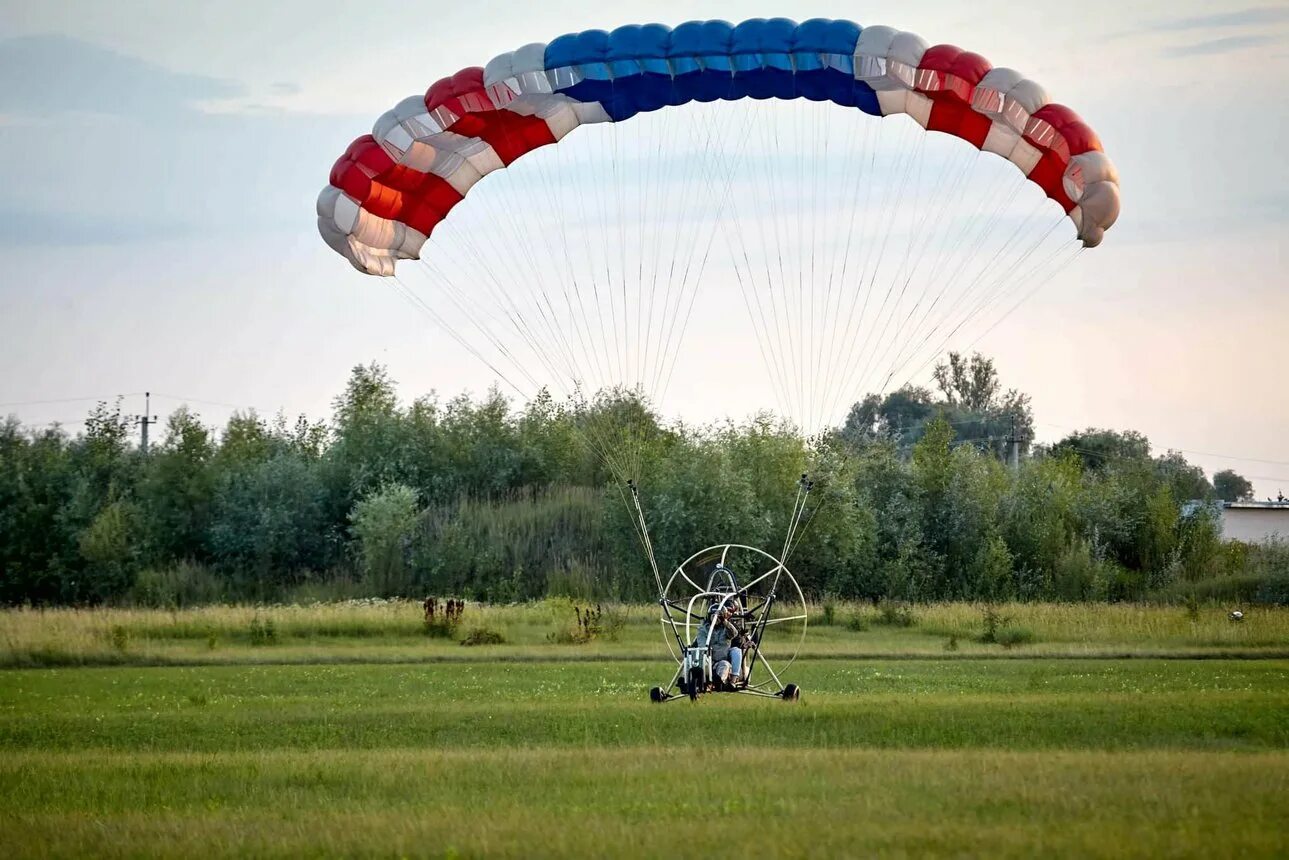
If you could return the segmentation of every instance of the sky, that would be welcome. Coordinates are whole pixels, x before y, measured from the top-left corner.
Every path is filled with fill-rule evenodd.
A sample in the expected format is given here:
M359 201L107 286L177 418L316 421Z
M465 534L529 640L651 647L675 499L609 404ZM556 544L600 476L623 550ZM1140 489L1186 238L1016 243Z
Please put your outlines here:
M0 2L0 406L32 426L60 422L75 430L94 400L123 394L126 411L142 412L145 390L162 416L185 401L214 425L238 408L325 417L351 366L375 360L387 365L405 397L484 390L496 380L490 370L383 284L355 272L322 244L314 227L314 201L336 156L385 109L444 75L523 44L578 29L705 18L857 16L853 2L760 2L476 3L405 2L32 3ZM962 3L937 1L866 3L861 24L882 23L964 46L1027 73L1093 124L1122 174L1123 214L1101 247L1085 253L973 346L996 359L1005 385L1030 393L1042 441L1088 426L1141 430L1158 450L1179 449L1210 472L1231 467L1252 478L1259 498L1289 487L1289 281L1284 274L1289 218L1289 166L1282 154L1289 130L1289 4L1246 2ZM752 342L733 337L721 351L687 346L662 411L692 421L743 417L776 403ZM698 301L691 331L734 331L739 324L719 301Z

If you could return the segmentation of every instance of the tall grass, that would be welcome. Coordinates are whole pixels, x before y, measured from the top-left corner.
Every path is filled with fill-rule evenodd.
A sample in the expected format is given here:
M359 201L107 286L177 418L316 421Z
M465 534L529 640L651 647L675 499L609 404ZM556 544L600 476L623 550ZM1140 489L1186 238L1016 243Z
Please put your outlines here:
M424 611L419 601L368 598L343 602L277 605L233 605L164 610L129 608L20 608L0 611L0 666L149 662L259 662L276 659L313 662L422 658L436 654L461 656L455 640L435 640L425 635ZM846 624L808 627L804 655L835 657L860 654L943 654L946 638L962 642L965 655L998 647L980 643L990 608L1025 636L1010 640L1012 655L1143 653L1194 650L1289 649L1289 607L1249 608L1242 623L1231 623L1223 607L1202 607L1193 612L1179 607L1118 604L1000 604L943 603L899 606L900 624L889 623L882 610L867 604L840 603L833 610ZM656 605L605 604L605 612L614 619L615 635L586 639L561 635L575 620L575 602L561 597L538 601L508 604L467 603L459 631L486 627L504 637L507 657L535 659L606 656L658 659L665 655ZM778 649L797 636L782 624L767 643ZM810 617L822 618L822 607L814 606ZM262 635L266 625L274 630L271 639Z

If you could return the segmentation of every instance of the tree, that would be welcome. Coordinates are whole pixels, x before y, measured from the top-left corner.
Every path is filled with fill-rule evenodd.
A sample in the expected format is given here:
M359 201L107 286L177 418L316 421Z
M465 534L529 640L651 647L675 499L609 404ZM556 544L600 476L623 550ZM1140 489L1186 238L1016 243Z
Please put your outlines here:
M214 475L211 464L216 450L212 434L186 406L169 415L166 437L148 459L139 493L142 500L153 561L166 562L203 556L214 490Z
M1115 461L1149 459L1151 446L1147 437L1135 431L1118 431L1089 428L1070 434L1049 449L1051 455L1059 457L1068 452L1078 457L1085 469L1096 470L1104 469Z
M351 530L357 542L364 575L383 596L404 595L409 584L407 574L408 553L418 517L418 507L415 490L403 484L390 484L370 493L356 504L349 517Z
M956 352L949 352L947 363L937 364L933 372L933 377L948 405L960 407L971 412L988 412L994 410L998 403L998 396L1001 386L993 360L975 352L968 360Z
M1213 478L1213 485L1215 493L1218 499L1228 502L1249 501L1253 499L1253 487L1251 482L1233 470L1228 469L1217 472Z
M78 596L98 602L121 596L132 585L136 571L137 549L137 524L133 505L120 499L106 504L81 534L80 551L85 563L84 572L86 580L78 590Z
M1014 436L1025 450L1033 439L1033 419L1029 396L1012 389L1004 391L992 360L977 353L967 359L954 352L934 370L933 377L940 392L940 400L925 388L908 385L883 397L871 393L852 407L838 435L854 449L886 438L895 441L905 455L922 436L932 418L939 414L955 429L961 442L1005 460L1008 453L1008 441Z
M854 448L874 441L890 439L899 442L908 439L915 440L920 436L923 425L936 412L931 393L924 388L907 385L883 397L872 393L852 407L840 431L840 436Z

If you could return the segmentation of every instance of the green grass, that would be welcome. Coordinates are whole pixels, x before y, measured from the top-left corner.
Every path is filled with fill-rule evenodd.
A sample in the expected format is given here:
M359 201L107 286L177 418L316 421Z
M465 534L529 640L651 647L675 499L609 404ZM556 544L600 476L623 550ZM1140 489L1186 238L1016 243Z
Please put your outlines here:
M133 610L0 612L0 665L41 667L0 669L0 840L6 856L587 856L780 857L859 856L1278 857L1289 847L1289 658L1289 611L1258 610L1243 624L1230 624L1222 607L1205 607L1197 620L1178 609L1129 606L1013 605L1000 610L1034 639L1009 648L980 642L984 606L914 606L912 627L882 625L873 607L841 606L834 625L811 627L806 656L784 675L805 689L798 704L729 695L651 705L646 690L668 679L667 656L650 609L630 606L619 636L580 645L557 645L551 638L572 616L566 603L468 608L461 631L484 625L503 634L508 644L471 647L424 636L416 604L367 602L357 605L211 608L173 612ZM252 641L251 626L272 617L273 642ZM859 611L861 631L845 624Z
M1283 852L1289 772L1284 754L1223 755L1156 751L1126 754L953 751L764 751L738 746L722 754L719 775L702 775L710 750L675 746L585 751L549 748L455 751L407 749L368 753L349 751L142 755L8 756L0 764L4 784L23 788L5 792L1 819L14 855L315 856L322 851L352 856L511 857L585 856L782 857L865 856L1273 857Z
M645 693L666 668L655 662L191 667L12 670L0 673L0 828L14 856L260 855L579 856L803 856L838 855L941 856L1277 856L1289 833L1289 661L956 660L804 662L790 673L806 690L799 704L724 695L653 706Z

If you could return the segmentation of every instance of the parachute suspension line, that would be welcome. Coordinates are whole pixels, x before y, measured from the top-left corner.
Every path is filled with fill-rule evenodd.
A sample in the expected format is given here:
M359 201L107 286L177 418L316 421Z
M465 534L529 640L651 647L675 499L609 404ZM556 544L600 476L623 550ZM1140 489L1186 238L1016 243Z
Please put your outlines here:
M904 344L890 365L895 369L891 376L908 361L909 345L918 341L917 337L928 320L935 318L931 315L942 299L964 276L971 266L964 261L942 277L942 267L954 259L955 253L970 236L970 245L984 247L988 236L992 235L994 226L1005 210L1011 204L1026 181L1023 176L1008 183L991 183L990 187L998 201L992 214L973 232L987 201L991 199L985 195L977 195L981 201L971 219L964 219L956 239L950 244L943 245L916 306L905 319L906 324L926 298L930 284L938 282L942 285L930 304L911 332L904 339ZM997 258L997 253L981 266L981 271L988 271ZM950 306L943 317L932 329L941 324L952 315L954 307ZM883 358L889 352L889 344Z
M793 543L801 518L804 513L808 499L814 485L813 481L809 480L808 475L803 473L798 483L797 493L780 557L781 564L780 568L787 563L787 556ZM776 572L775 582L777 586L778 577Z
M967 267L963 266L950 273L925 315L908 335L903 346L891 363L892 369L883 387L910 362L916 360L921 350L940 329L954 318L955 307L950 304L938 319L931 314L942 298L965 277ZM984 308L963 300L971 295L978 284L987 282L997 260L1006 253L1046 204L1043 199L993 255L985 261L959 296L958 306L967 308L959 323L951 328L950 337L979 314ZM995 214L982 228L979 239L988 235L1005 205L1013 200L1025 181L1023 178L1015 187ZM1006 284L1013 267L1002 268L997 282ZM1035 248L1042 243L1060 221L1054 222L1047 232L1038 237ZM932 319L934 323L923 336L923 327ZM939 347L932 352L939 353Z
M834 254L828 253L828 275L821 309L826 319L819 319L816 303L818 277L816 272L818 241L811 244L810 338L808 342L811 361L811 401L809 425L812 429L817 426L817 412L821 407L819 400L819 388L824 356L822 349L827 314L831 301L831 271ZM823 127L823 155L814 159L814 171L812 183L812 198L815 204L813 224L820 224L820 210L829 208L824 206L824 189L820 189L820 173L825 173L823 182L827 182L826 168L834 163L830 157L831 153L835 111L829 110L824 112L820 123ZM847 158L842 161L842 172L839 184L845 188L851 159ZM826 211L825 216L832 214Z
M600 287L597 273L598 269L590 249L591 243L584 241L573 246L585 249L586 271L590 284L591 293L594 299L597 326L592 331L599 333L599 345L595 347L598 366L602 366L603 379L607 379L612 368L612 361L607 342L607 331L604 325L603 306L600 295ZM579 176L589 175L590 171L586 169L574 141L567 146L556 145L554 149L563 168L566 157L568 161L576 161L575 169L570 175ZM574 193L581 218L579 222L583 229L591 222L592 212L587 205L588 194ZM566 238L566 260L570 270L575 272L573 249L568 247ZM559 199L557 192L552 187L549 191L550 199ZM589 315L583 306L583 315L590 329ZM567 228L559 218L561 223L567 237ZM596 340L592 334L592 344ZM554 182L547 182L553 187ZM569 174L566 169L562 173Z
M533 331L527 321L528 317L514 302L507 292L498 285L494 290L489 281L496 277L490 274L479 280L477 285L497 295L502 306L502 313L548 373L553 371L552 359L555 351L546 346L544 341ZM502 354L518 365L523 363L516 360L501 338L493 334L485 322L480 321L485 314L475 309L475 303L471 302L466 291L457 285L455 279L435 262L423 258L421 262L426 270L437 277L441 289L471 323L485 335ZM453 253L446 249L453 244L449 242L444 245L444 258ZM450 267L459 270L461 265L457 264ZM505 307L506 303L510 305L509 311Z
M788 414L795 414L796 408L791 399L796 390L793 384L795 369L792 363L793 353L789 345L785 347L786 320L780 319L779 300L786 279L782 256L780 213L782 206L781 192L774 180L775 171L773 166L782 162L777 125L767 121L758 124L763 136L763 151L772 153L772 158L762 158L757 161L762 170L764 192L755 197L754 201L764 201L769 212L753 214L760 227L762 253L765 272L765 287L784 378L785 395L789 398L787 406ZM769 227L773 236L773 242L766 234L766 214L773 216ZM773 249L778 271L777 280L772 268L775 261L770 258Z
M786 403L786 380L778 355L769 344L769 326L755 281L755 273L746 239L747 231L743 225L739 205L734 205L731 209L732 228L726 227L725 237L738 286L754 330L758 346L772 386L775 390L776 398L782 408ZM752 314L752 303L749 299L749 293L755 301L756 313ZM751 108L745 108L747 115L752 116ZM755 170L756 164L753 158L751 173ZM734 241L730 239L731 234L737 241L737 249ZM751 136L749 128L744 140ZM738 265L741 256L743 266Z
M915 125L911 121L894 127L906 129L896 140L893 174L899 177L898 183L886 183L880 207L868 207L875 217L885 221L880 242L870 242L865 250L848 307L841 342L843 351L831 356L829 371L825 378L825 386L830 388L839 373L842 380L849 379L849 367L867 317L867 308L873 292L877 276L899 219L893 212L893 202L903 199L913 167L921 153L922 137L908 134L906 126ZM875 144L873 166L875 172L876 150ZM870 176L869 191L873 182ZM890 122L892 118L881 122Z
M640 502L639 487L636 481L628 479L627 483L634 503L635 512L639 524L638 529L646 555L654 575L660 599L665 599L665 590L661 575L647 527L647 522Z
M1056 275L1074 262L1086 249L1081 242L1076 241L1069 244L1073 247L1067 249L1066 256L1062 259L1057 260L1051 270L1043 277L1037 279L1033 287L1027 291L998 319L973 340L969 346L973 346L999 326L1008 318L1022 305L1028 302L1037 292L1048 284Z
M397 275L391 275L389 281L394 284L397 292L416 309L428 317L462 346L482 362L513 390L522 397L526 396L523 390L465 339L458 334L437 312L405 285Z
M920 153L921 138L914 139L907 131L907 125L898 120L893 174L899 178L896 183L887 183L882 195L880 207L873 207L874 218L880 218L884 223L880 242L870 242L864 251L847 311L841 352L833 356L826 386L832 386L834 379L849 380L851 361L867 318L867 309L874 291L877 275L898 222L898 213L893 205L895 201L903 199L916 157Z
M925 260L930 256L927 251L938 239L943 225L952 223L952 219L939 217L932 221L932 215L943 215L938 206L929 205L933 189L948 189L943 195L945 208L956 204L958 195L965 191L963 180L972 164L971 158L961 159L955 151L954 157L948 159L930 186L920 180L924 165L920 165L915 212L918 218L909 231L909 240L904 256L895 272L874 324L882 326L860 352L862 364L857 363L858 379L867 381L874 366L881 367L881 361L890 350L903 327L920 306L922 297L907 311L904 321L888 339L887 335L904 301L910 285ZM923 295L929 285L929 279L922 289ZM952 181L946 181L950 174L954 174ZM894 303L889 301L894 295Z
M1015 262L998 273L993 273L989 264L984 265L963 292L963 297L971 296L971 301L963 301L967 306L967 310L941 341L932 354L938 353L945 343L973 319L979 316L987 308L991 306L1009 289L1028 279L1038 268L1049 262L1052 256L1060 252L1062 245L1057 245L1049 256L1018 279L1013 276L1043 244L1060 225L1064 218L1057 219L1028 246ZM936 325L923 339L923 343L928 342L947 320ZM1023 228L1023 223L1008 239L1005 247L1012 245ZM1048 201L1043 200L1038 203L1038 208L1044 207ZM1000 256L1005 251L1003 247L994 257ZM979 291L979 285L984 285L984 289Z
M774 576L766 593L759 620L754 627L750 637L756 645L760 644L777 596L777 588L787 564L789 554L794 545L793 539L813 486L813 481L809 480L808 474L803 473L799 479L797 492L788 526L788 530L778 562L773 569ZM750 651L748 672L749 676L760 656L760 647L755 647ZM765 666L770 669L768 659Z
M952 187L945 180L959 160L955 157L947 159L930 186L924 181L927 158L923 147L922 156L917 161L917 177L913 191L913 205L909 215L910 223L907 231L907 240L903 255L887 285L869 337L860 352L860 358L852 369L857 369L859 380L866 380L874 355L886 341L891 322L903 301L914 272L922 257L922 251L937 236L937 230L927 226L933 210L929 204L930 188ZM938 219L935 224L945 223L949 219Z
M1001 289L996 289L993 294L985 297L980 304L982 308L995 306L1009 291L1017 292L1032 281L1034 285L1006 315L1008 315L1031 295L1047 283L1083 250L1081 241L1073 240L1057 245L1045 256L1014 280L1000 278ZM964 319L942 340L942 344L952 337L968 322ZM1061 223L1063 219L1055 221L1044 236L1049 236ZM980 315L980 311L973 311L972 317ZM979 340L986 332L982 332L973 343ZM1025 257L1031 256L1035 249L1031 249ZM987 330L991 330L998 324L996 323Z
M771 226L773 242L763 241L766 274L765 285L785 377L788 414L798 420L801 412L801 394L793 333L788 316L789 301L786 293L787 277L783 254L785 244L783 222L785 193L781 186L783 172L774 166L784 162L778 123L765 123L766 149L772 153L772 158L761 160L766 191L762 199L769 201L772 218Z
M575 353L569 346L559 325L540 269L533 265L535 275L527 277L517 268L519 261L506 254L496 256L510 271L499 274L490 262L489 257L474 240L469 230L460 230L459 247L471 253L485 276L481 281L499 305L511 307L517 332L528 339L530 347L541 361L548 366L553 361L558 363L566 376L577 378L581 373ZM535 305L536 317L541 329L529 323L533 315L525 312L517 304L512 293L504 285L508 278L513 283L525 283L535 287L541 298ZM491 221L501 221L486 195L480 195Z
M500 194L526 192L527 201L511 201L511 205L493 207L485 194L483 199L490 211L490 219L495 223L508 222L509 228L502 233L514 237L522 237L521 241L511 243L508 248L518 247L522 254L511 255L503 252L500 256L510 264L516 284L531 281L536 285L542 297L537 311L547 323L547 330L552 334L552 345L563 349L565 365L574 379L586 379L587 369L582 364L587 352L581 330L577 328L567 281L560 282L560 291L569 310L568 320L574 330L571 334L559 321L559 315L547 284L547 267L540 264L534 253L532 243L526 239L533 232L528 223L521 223L517 213L522 212L540 211L534 183L521 182L501 183L497 187ZM543 158L535 163L532 173L542 182L549 185L548 171L543 168ZM526 259L532 277L526 279L517 264ZM559 222L564 243L567 247L567 234L563 219L554 219ZM575 349L573 342L575 336L583 349ZM573 280L569 263L565 259L564 266L570 268L569 280ZM550 273L559 282L558 274Z
M734 160L722 178L719 174L713 179L709 157L713 136L709 135L705 145L703 178L706 186L711 187L717 204L717 217L706 234L706 241L701 241L702 232L695 229L682 278L682 288L678 296L676 312L672 317L671 329L675 329L675 342L677 347L682 340L692 314L698 291L707 268L716 236L730 203L732 186L736 173L736 165L742 158L749 138L745 127L738 137L739 144ZM664 393L668 390L677 362L677 349L673 346L672 332L669 328L666 375L659 390ZM684 300L684 287L691 282L691 272L693 276L683 319L678 327L674 324L679 317L679 309ZM728 122L723 129L719 139L728 139ZM694 271L695 258L701 242L702 254Z
M782 560L785 567L800 545L814 519L824 505L824 501L819 501L814 507L805 521L795 533L793 540ZM804 512L804 501L803 503L803 514Z
M837 335L842 332L841 311L854 240L856 213L862 209L865 215L862 228L866 236L872 219L872 195L873 181L863 182L866 176L875 171L876 152L874 124L861 121L857 126L862 131L863 149L856 158L845 159L848 166L852 161L856 164L854 184L843 200L851 201L845 241L837 244L840 252L840 271L838 271L836 253L830 266L828 281L829 300L825 303L828 325L827 343L821 343L825 363L823 379L825 412L823 420L833 413L829 396L836 378L835 367L839 349ZM832 306L831 297L834 283L838 285L836 307ZM857 205L861 181L864 186L864 202L862 206Z

